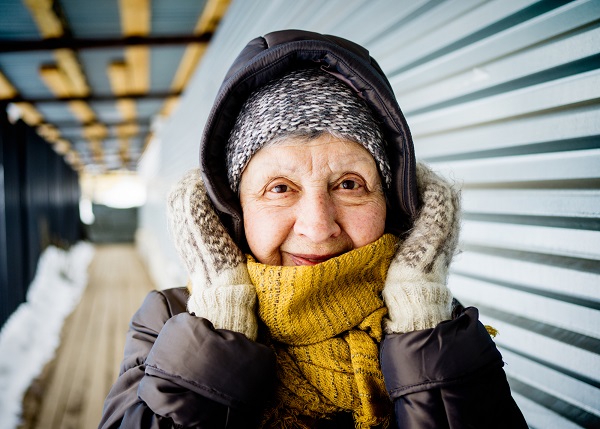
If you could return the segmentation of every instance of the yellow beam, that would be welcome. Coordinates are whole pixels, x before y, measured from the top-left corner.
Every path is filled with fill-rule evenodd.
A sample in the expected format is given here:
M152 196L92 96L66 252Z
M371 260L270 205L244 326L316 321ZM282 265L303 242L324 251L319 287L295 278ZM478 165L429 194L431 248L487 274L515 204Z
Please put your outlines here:
M41 34L45 38L49 38L64 36L64 28L59 18L55 13L53 9L53 0L22 0L26 7L29 9L32 16L36 23Z
M120 96L128 94L130 85L129 84L131 76L129 72L128 64L123 62L112 62L108 68L108 75L112 90L116 95ZM136 115L136 104L134 100L130 99L121 99L117 101L117 109L119 110L124 121L130 121L135 119Z
M127 37L130 36L145 36L150 33L151 17L150 0L119 0L121 22L123 35ZM142 46L125 48L125 58L128 66L129 80L128 90L132 93L144 93L149 91L149 51L148 47Z
M18 94L18 92L16 89L4 75L0 71L0 99L8 99L12 98Z
M58 97L68 97L76 95L72 93L68 78L58 66L52 64L50 65L43 65L39 71L42 79L51 91Z
M14 103L19 109L21 113L21 116L24 122L31 126L35 126L41 123L44 119L42 114L31 104L23 102Z
M73 114L78 118L80 122L84 123L88 123L96 121L96 117L94 112L89 106L86 102L80 101L69 101L69 107Z
M207 44L190 44L186 49L183 56L171 85L171 90L180 92L184 89L205 52ZM208 0L201 15L200 16L194 30L194 34L212 33L215 31L220 21L225 14L231 0ZM173 111L178 101L171 98L165 102L160 114L167 116Z
M104 155L103 153L101 141L93 139L89 141L90 148L94 162L98 164L104 164Z
M83 128L82 133L84 138L88 140L102 140L106 138L108 134L108 129L104 124L100 123L93 123Z
M38 126L36 132L47 141L53 143L58 141L60 137L60 132L54 125L50 124L43 124Z
M128 65L130 76L129 83L130 81L130 92L138 94L142 94L148 92L150 84L149 61L150 52L148 47L142 46L133 46L125 49L125 57Z
M138 134L139 130L137 123L125 123L116 126L116 133L119 138L129 138L134 136Z
M207 48L207 44L191 44L186 49L177 70L171 85L171 90L178 92L182 91L191 77L196 67Z
M136 117L136 105L134 100L130 99L121 99L117 101L117 108L121 114L124 121L134 121Z
M202 14L201 15L194 30L196 34L201 34L207 32L213 33L216 29L220 21L226 12L231 0L208 0Z
M74 150L71 150L67 152L65 156L65 160L76 170L81 172L83 169L83 164L80 158L78 153Z
M71 150L72 150L71 145L67 140L63 139L59 139L53 146L55 152L59 154L64 156L65 155Z
M128 78L129 76L126 63L121 61L111 63L108 67L108 74L109 80L112 90L116 95L121 96L127 94L128 89L129 85Z
M166 116L170 116L176 108L178 106L180 99L179 97L169 97L163 105L162 109L161 110L161 115Z
M61 49L53 51L58 64L58 65L65 75L69 83L72 93L77 96L87 96L90 92L85 76L74 52L69 49Z
M151 17L150 4L150 0L119 0L120 13L122 29L122 33L126 36L143 36L148 34L150 30L150 21Z

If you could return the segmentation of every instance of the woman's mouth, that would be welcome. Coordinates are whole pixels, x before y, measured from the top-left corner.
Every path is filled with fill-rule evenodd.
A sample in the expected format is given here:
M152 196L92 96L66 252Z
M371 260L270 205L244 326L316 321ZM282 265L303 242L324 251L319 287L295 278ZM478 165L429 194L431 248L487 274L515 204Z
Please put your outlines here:
M289 256L294 265L299 266L307 265L312 266L326 261L334 257L338 256L338 254L321 255L301 254L294 254L288 253Z

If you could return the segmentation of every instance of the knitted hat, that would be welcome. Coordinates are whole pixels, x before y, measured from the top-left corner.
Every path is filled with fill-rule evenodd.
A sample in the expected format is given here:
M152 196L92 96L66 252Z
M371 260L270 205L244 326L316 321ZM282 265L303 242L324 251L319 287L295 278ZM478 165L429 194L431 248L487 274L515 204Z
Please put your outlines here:
M227 173L230 186L234 192L238 192L241 175L250 159L256 152L275 139L291 135L297 135L314 138L325 132L339 138L344 138L361 144L374 157L385 188L389 187L391 180L391 173L382 132L366 103L344 83L331 75L318 69L304 69L292 72L272 81L255 91L245 102L230 135L226 148Z

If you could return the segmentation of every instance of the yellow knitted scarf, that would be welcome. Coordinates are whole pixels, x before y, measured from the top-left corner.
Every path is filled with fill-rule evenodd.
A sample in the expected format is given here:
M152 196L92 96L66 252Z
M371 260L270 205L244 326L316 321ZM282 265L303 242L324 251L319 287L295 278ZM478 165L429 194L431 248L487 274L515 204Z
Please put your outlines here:
M260 318L266 325L271 345L276 354L279 383L276 402L266 414L262 427L310 427L311 420L331 417L338 412L352 412L356 427L366 428L386 422L391 411L391 403L386 391L379 363L379 344L382 338L382 319L387 313L381 295L388 268L396 250L398 241L394 235L387 234L375 242L314 266L283 267L260 264L248 256L248 271L257 291Z

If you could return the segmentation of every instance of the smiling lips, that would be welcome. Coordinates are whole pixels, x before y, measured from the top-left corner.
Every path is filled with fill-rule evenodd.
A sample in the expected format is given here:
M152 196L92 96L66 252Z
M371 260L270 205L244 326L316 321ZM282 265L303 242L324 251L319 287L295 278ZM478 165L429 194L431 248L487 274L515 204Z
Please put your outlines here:
M315 265L326 261L330 259L339 255L339 253L337 254L321 255L289 254L294 264L298 266L303 265Z

